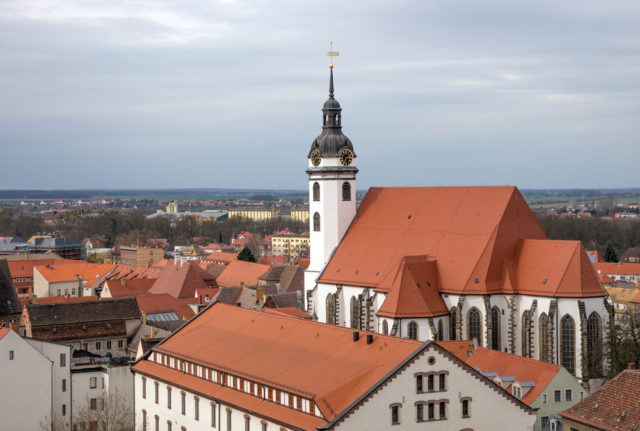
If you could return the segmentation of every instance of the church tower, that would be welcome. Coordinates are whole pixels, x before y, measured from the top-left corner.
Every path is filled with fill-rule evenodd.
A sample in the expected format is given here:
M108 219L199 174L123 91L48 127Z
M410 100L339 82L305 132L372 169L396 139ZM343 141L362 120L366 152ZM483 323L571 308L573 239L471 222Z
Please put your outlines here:
M305 290L309 291L314 288L316 279L343 237L355 215L356 209L356 175L358 171L354 163L356 157L351 141L343 134L341 124L341 108L339 102L334 98L333 63L330 67L329 97L322 108L322 132L313 142L308 154L309 198L310 246L310 264L305 275Z

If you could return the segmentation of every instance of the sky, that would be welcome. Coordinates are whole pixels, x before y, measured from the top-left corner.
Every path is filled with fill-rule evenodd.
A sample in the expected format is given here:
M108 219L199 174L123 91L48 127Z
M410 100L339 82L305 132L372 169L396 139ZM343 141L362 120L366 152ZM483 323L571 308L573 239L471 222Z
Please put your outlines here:
M640 1L529 1L439 0L393 1L141 0L0 0L0 147L2 151L1 189L174 188L240 188L307 189L307 155L312 141L321 131L321 109L328 92L329 39L334 39L336 99L342 104L343 130L355 146L359 190L374 186L518 185L522 189L640 187Z

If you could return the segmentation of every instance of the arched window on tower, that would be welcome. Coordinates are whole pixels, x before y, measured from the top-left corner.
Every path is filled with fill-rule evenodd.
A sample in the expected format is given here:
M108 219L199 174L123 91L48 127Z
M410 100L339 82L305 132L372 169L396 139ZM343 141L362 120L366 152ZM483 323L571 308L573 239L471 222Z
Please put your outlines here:
M328 294L326 300L326 323L331 324L336 324L336 318L335 314L336 308L336 299L334 295L332 294Z
M592 312L587 321L587 348L588 372L590 378L597 378L602 377L602 360L603 356L601 330L601 319L597 312Z
M450 332L450 340L456 340L456 334L457 316L458 312L456 307L452 307L450 311L450 322L449 326Z
M321 231L320 226L320 214L316 212L313 216L313 230L317 232Z
M418 338L418 326L416 322L412 321L411 321L408 326L408 338L413 340L417 340Z
M528 310L523 313L522 318L522 336L521 343L522 341L521 353L522 357L531 358L532 335L531 312Z
M495 350L500 350L500 310L496 307L491 308L491 324L492 328L491 339L491 348Z
M482 346L482 338L481 319L481 315L478 309L474 307L469 311L468 318L468 340L476 340L479 346Z
M383 320L382 323L382 332L384 335L388 335L388 324L386 320Z
M566 314L561 320L560 325L561 332L560 359L560 364L566 368L571 374L575 374L575 326L573 318Z
M359 302L355 296L352 296L351 299L350 303L351 315L351 327L357 329L359 329L360 325L360 306Z
M345 201L350 201L351 199L351 186L349 182L344 182L342 186L342 200Z
M313 199L313 201L320 201L320 186L318 182L314 182L312 189Z
M439 341L443 341L444 339L444 329L443 320L441 319L439 319L437 329L437 340Z
M341 117L339 113L336 117L336 126L340 126Z
M544 312L539 319L539 350L540 352L539 357L540 361L548 362L552 362L550 343L551 330L550 329L550 321L547 315Z

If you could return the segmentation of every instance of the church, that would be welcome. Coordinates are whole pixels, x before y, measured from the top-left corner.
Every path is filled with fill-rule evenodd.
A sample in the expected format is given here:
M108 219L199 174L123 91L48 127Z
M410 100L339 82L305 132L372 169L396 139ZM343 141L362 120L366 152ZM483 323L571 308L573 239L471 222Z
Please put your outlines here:
M486 187L388 187L369 189L360 205L356 206L356 155L352 141L342 133L342 109L334 94L333 64L330 70L329 97L322 108L322 132L313 142L308 153L310 248L310 264L305 274L305 296L307 311L322 322L422 341L472 340L485 347L562 365L586 385L589 379L602 378L607 366L605 351L606 335L613 322L613 309L580 241L549 240L518 189L512 186Z

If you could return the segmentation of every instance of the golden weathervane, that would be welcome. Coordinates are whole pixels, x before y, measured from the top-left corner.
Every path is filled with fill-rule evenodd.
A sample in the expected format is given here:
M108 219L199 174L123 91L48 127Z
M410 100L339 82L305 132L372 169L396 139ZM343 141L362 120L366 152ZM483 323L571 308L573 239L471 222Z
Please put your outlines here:
M333 68L333 57L335 57L339 56L339 52L335 51L334 52L332 46L333 44L333 40L331 37L330 42L330 51L326 54L331 57L330 69L331 68Z

